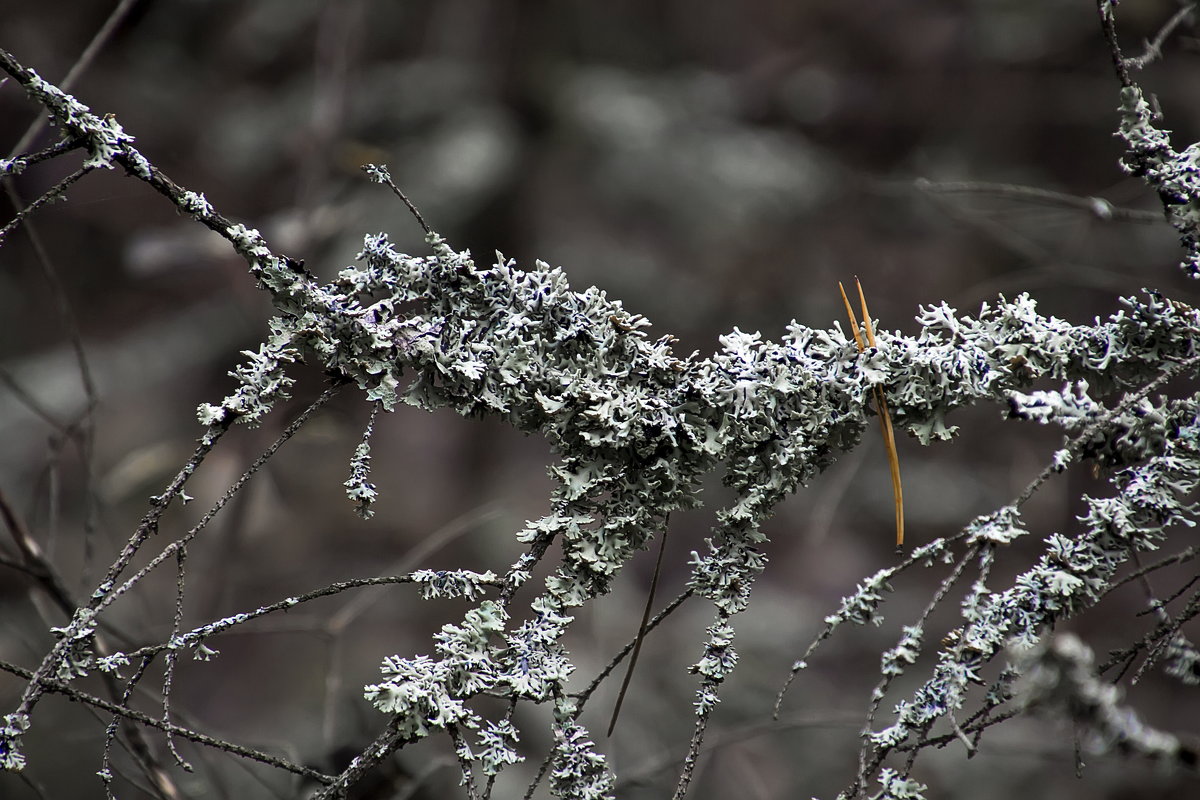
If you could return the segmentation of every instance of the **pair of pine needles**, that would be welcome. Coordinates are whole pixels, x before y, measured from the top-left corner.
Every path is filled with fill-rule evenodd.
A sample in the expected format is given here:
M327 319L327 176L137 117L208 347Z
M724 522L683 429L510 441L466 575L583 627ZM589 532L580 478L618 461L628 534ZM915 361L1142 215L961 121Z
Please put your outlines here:
M894 496L896 537L896 546L898 551L903 547L904 533L903 497L898 458L893 428L882 386L874 386L873 391L880 427L888 457ZM873 325L861 283L856 276L855 280L862 311L863 322L861 332L859 323L843 285L839 280L839 289L848 315L851 322L851 330L860 353L864 353L867 347L876 347Z
M903 499L898 457L893 428L882 386L874 386L873 393L881 429L888 457L894 495L896 536L896 546L898 551L903 547L904 537ZM631 656L617 699L610 722L607 735L611 736L616 725L640 652L646 633L665 549L666 531L665 525L649 593ZM866 347L876 347L873 325L860 281L856 278L856 284L862 311L863 323L861 328L843 285L839 281L839 287L851 324L851 329L860 354L866 351Z

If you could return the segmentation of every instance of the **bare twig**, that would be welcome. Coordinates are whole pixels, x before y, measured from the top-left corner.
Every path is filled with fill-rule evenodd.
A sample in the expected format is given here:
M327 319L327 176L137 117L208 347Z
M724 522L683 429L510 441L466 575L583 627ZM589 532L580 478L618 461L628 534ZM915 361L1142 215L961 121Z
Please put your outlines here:
M57 183L38 198L21 209L11 221L0 228L0 247L4 242L5 238L33 213L43 206L53 201L64 194L67 189L89 172L91 168L84 166L72 173Z
M321 781L327 784L323 789L313 796L311 800L333 800L344 797L348 788L356 783L369 770L386 759L391 757L393 753L408 741L399 731L397 718L393 718L371 744L361 751L344 771L331 781Z
M393 192L405 205L427 235L432 233L431 229L426 222L418 209L402 190L395 184L386 167L381 165L366 165L361 168L374 180L388 186Z
M176 725L166 725L160 720L148 715L79 691L53 678L42 680L42 687L45 692L61 694L73 700L159 730L170 730L175 736L252 760L326 784L331 782L333 778L310 768L295 764L263 752L204 734L194 730ZM31 682L36 673L0 660L0 671L4 671Z
M29 575L39 584L65 616L70 618L77 606L68 588L46 558L40 546L14 508L2 489L0 489L0 514L3 518L10 535L22 557L21 565L12 564Z
M1184 22L1192 22L1196 7L1196 3L1188 3L1177 10L1175 14L1164 24L1153 38L1145 43L1145 49L1142 55L1135 57L1125 57L1124 64L1129 68L1140 70L1157 59L1162 57L1162 48L1167 38Z
M662 565L667 540L668 526L664 524L660 539L658 553L651 582L643 612L635 639L635 644L614 707L606 735L611 737L617 723L622 705L636 666L639 654L646 635Z
M1115 3L1110 0L1097 0L1103 34L1109 47L1114 69L1123 87L1128 87L1132 85L1132 80L1130 76L1127 61L1122 55L1116 32L1114 10Z
M1161 212L1132 209L1115 206L1106 199L1096 196L1084 197L1025 185L976 181L952 182L937 182L919 177L913 184L916 189L927 194L972 194L1053 205L1082 211L1101 221L1119 221L1144 224L1165 224L1166 220Z

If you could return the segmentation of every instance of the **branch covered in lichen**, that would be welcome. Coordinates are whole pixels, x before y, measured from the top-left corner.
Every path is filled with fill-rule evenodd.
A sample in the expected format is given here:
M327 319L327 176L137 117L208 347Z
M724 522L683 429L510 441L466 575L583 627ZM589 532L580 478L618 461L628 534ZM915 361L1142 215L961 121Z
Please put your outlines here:
M0 725L0 763L12 770L24 766L19 745L43 682L69 682L94 668L116 672L130 656L94 653L95 618L145 573L116 584L200 460L233 423L257 424L293 389L292 364L311 360L339 383L354 383L376 410L449 408L468 416L492 415L547 440L555 455L550 511L514 533L527 548L505 573L421 570L403 579L420 584L423 598L465 597L476 605L435 636L432 655L389 655L364 695L391 719L371 758L439 732L451 736L470 785L472 764L490 777L520 760L518 730L510 719L489 720L471 702L481 695L554 705L550 784L557 797L607 798L614 783L567 687L576 666L561 643L578 607L608 592L615 574L664 527L672 511L696 506L705 477L717 471L734 493L702 549L692 554L688 592L710 600L714 615L697 657L696 728L676 795L682 796L723 683L738 663L733 619L749 605L753 584L767 564L764 524L781 502L860 442L877 392L900 426L925 444L953 437L952 411L981 402L995 403L1011 418L1059 425L1076 440L1054 456L1053 472L1083 458L1115 470L1113 498L1090 498L1081 534L1048 536L1043 557L1005 590L985 586L996 549L1025 534L1018 502L981 517L960 534L980 570L961 607L963 625L944 642L931 677L897 708L893 726L869 733L882 797L917 797L924 789L904 772L878 768L889 751L920 746L938 721L951 725L985 665L1009 647L1029 649L1052 623L1096 603L1132 552L1157 546L1167 525L1194 523L1195 510L1184 498L1200 484L1198 401L1149 398L1109 409L1108 400L1195 361L1200 315L1155 293L1121 300L1123 308L1106 320L1080 326L1040 314L1029 295L999 300L967 316L943 303L919 310L917 336L879 331L874 346L862 350L840 329L792 324L778 341L734 328L711 357L674 354L672 337L649 337L650 323L595 288L573 291L563 270L538 262L523 270L503 258L484 266L431 232L429 255L400 254L384 234L367 235L357 262L323 285L298 262L273 252L259 232L220 216L202 194L180 188L145 159L113 116L98 116L0 51L0 63L87 153L83 169L123 167L230 242L278 309L264 342L231 372L235 389L196 412L205 430L198 453L154 507L85 607L78 610L33 678L20 708ZM1190 272L1198 273L1196 152L1174 153L1135 86L1122 93L1126 166L1157 188L1184 240ZM865 580L827 620L820 642L841 624L875 622L890 581L904 567L952 556L950 538L921 548L909 561ZM381 489L369 481L373 417L351 460L347 492L365 518ZM227 618L134 653L144 659L185 646L207 656L206 639L284 604ZM922 617L881 659L885 683L915 663L928 634ZM554 542L562 556L523 613L511 601ZM1194 675L1195 649L1180 635L1167 655L1173 670ZM1059 391L1029 391L1035 377L1063 383ZM9 174L34 162L20 158L0 165ZM362 763L344 773L330 793L349 783ZM993 683L993 706L1011 681ZM373 167L371 176L391 185L385 168Z

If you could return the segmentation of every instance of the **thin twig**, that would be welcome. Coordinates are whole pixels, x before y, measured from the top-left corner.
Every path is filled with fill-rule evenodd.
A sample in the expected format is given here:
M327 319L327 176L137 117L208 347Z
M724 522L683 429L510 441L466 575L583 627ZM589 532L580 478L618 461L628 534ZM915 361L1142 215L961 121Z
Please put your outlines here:
M697 711L693 732L687 752L684 758L672 800L683 800L688 790L701 754L705 734L711 715L711 703L707 708Z
M779 719L783 702L789 689L801 670L807 668L807 662L822 643L830 638L834 632L844 621L836 617L827 617L823 630L810 643L801 657L794 662L787 678L777 695L772 718ZM931 557L930 552L944 552L954 543L969 536L966 531L960 531L955 535L934 541L913 552L900 564L886 569L880 576L879 584L887 584L896 576L921 563L928 561Z
M668 530L667 523L664 524L659 544L659 549L649 590L635 640L635 644L616 701L609 724L606 736L611 737L619 718L621 708L623 703L635 669L642 646L646 636L665 551Z
M433 232L415 205L399 187L395 184L386 167L374 165L364 165L362 169L375 180L388 186L399 199L403 202L427 235Z
M344 771L325 786L320 792L312 796L311 800L333 800L345 797L347 789L357 783L366 772L389 757L399 748L411 740L399 732L399 716L393 716L383 731L351 761Z
M115 742L123 717L114 711L106 728L104 743L102 751L102 767L99 774L104 785L106 800L115 800L112 788L111 755L113 743ZM151 657L143 657L132 675L128 680L119 700L119 704L122 709L127 709L134 690L140 683L152 661ZM163 723L170 724L165 718Z
M231 417L210 429L200 442L193 456L177 474L163 494L152 499L151 508L117 559L110 567L105 580L92 594L86 608L98 612L139 582L142 578L194 538L278 449L285 442L292 437L314 412L326 403L337 391L339 387L330 387L289 425L280 436L248 469L187 534L167 546L149 563L123 584L116 586L116 580L133 559L147 539L157 530L159 520L173 498L178 495L199 464L232 423ZM65 636L46 655L24 690L16 714L29 715L41 696L43 683L53 674L71 641Z
M881 679L871 694L871 701L863 728L860 733L859 770L852 792L856 792L887 756L889 748L876 747L873 756L872 763L868 765L868 754L872 748L870 736L877 713L893 681L898 677L900 673L886 673ZM934 611L941 603L961 577L968 563L974 559L982 550L983 544L976 544L966 551L949 575L944 578L915 624L917 628L923 630L926 623ZM968 741L968 752L972 748Z
M338 391L340 387L332 385L299 414L283 431L277 438L241 475L186 534L164 547L162 551L122 584L107 592L94 606L96 611L101 611L143 579L150 572L185 546L200 533L223 508L287 441L291 439L316 411L325 405Z
M7 370L0 368L0 383L4 384L20 403L35 415L40 418L61 435L67 435L67 426L54 417L54 415L17 381Z
M4 520L9 533L22 557L22 563L19 568L35 580L67 618L71 617L77 607L67 586L45 557L41 548L1 488L0 491L0 515Z
M1176 28L1186 21L1190 21L1196 7L1196 3L1188 3L1182 7L1164 24L1153 38L1147 41L1143 55L1125 58L1124 62L1127 67L1140 70L1157 59L1162 57L1162 48L1166 40Z
M186 577L186 563L188 551L187 547L181 547L176 553L177 572L176 577L175 605L169 641L173 644L182 627ZM169 725L171 720L171 694L179 651L177 647L168 647L166 651L163 687L162 692L162 717L164 724ZM193 772L194 768L179 753L173 735L168 731L166 738L168 749L178 766L188 772Z
M1043 188L1014 184L977 181L951 182L936 182L920 177L912 184L919 191L930 194L977 194L1029 202L1039 202L1083 211L1102 221L1112 220L1145 224L1167 223L1164 215L1160 212L1132 209L1115 206L1104 198L1093 196L1086 197L1048 190Z
M1180 563L1184 563L1193 559L1200 555L1200 547L1192 546L1182 551L1140 568L1109 585L1099 597L1102 598L1116 589L1149 573Z
M702 754L707 754L774 732L810 728L843 728L854 727L859 720L857 715L835 713L819 715L807 714L789 716L784 718L753 722L734 728L715 731L702 748ZM623 773L614 788L618 793L649 782L654 776L667 770L677 768L682 760L676 755L663 754L635 770Z
M1133 85L1129 72L1127 61L1122 55L1116 32L1113 0L1097 0L1102 30L1109 47L1114 69L1123 87L1129 87Z
M25 155L21 155L19 150L15 150L10 156L9 160L10 164L6 173L0 173L0 176L20 173L27 168L43 161L47 161L84 146L86 141L80 137L70 137L61 139L49 146L39 151Z
M333 778L310 768L295 764L260 751L210 736L191 729L172 724L166 727L160 720L138 711L102 699L77 690L53 678L42 680L42 687L45 692L64 695L74 701L79 702L159 730L169 730L176 735L194 742L303 776L324 784L332 783ZM34 672L0 660L0 669L28 681L36 677Z
M211 622L175 636L169 642L145 646L124 655L130 658L154 655L170 648L180 649L198 646L210 638L247 622L278 612L286 612L308 602L342 593L355 588L408 584L416 582L411 574L352 579L338 582L298 595L285 598L244 613Z
M572 696L576 700L577 708L581 709L599 686L636 646L639 638L635 637L624 646L583 690ZM645 625L645 632L649 633L660 624L694 594L694 589L688 589L678 595Z
M577 710L582 710L595 691L635 647L639 637L635 637L622 648L584 689L573 696ZM688 589L678 595L644 626L645 634L649 633L680 607L683 603L694 595L694 590ZM529 800L543 779L553 759L553 750L545 758L539 768L538 772L527 788L523 800Z
M467 787L467 800L479 800L479 794L471 762L466 756L469 751L467 743L458 725L454 723L450 723L445 727L454 745L455 753L459 763L462 777L462 783Z
M2 246L5 240L21 223L26 221L29 215L63 195L68 188L94 169L85 165L61 180L35 200L19 210L15 217L0 229L0 246Z

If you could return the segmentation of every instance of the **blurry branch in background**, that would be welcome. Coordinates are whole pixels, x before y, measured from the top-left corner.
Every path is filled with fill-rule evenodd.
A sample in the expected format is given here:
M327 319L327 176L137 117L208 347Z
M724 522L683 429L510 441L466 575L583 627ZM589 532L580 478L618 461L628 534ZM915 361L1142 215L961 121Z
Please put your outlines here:
M1196 2L1184 2L1176 12L1159 30L1152 39L1145 41L1145 49L1142 55L1135 57L1127 57L1123 59L1125 66L1132 69L1142 69L1154 61L1162 57L1162 48L1165 42L1178 27L1186 22L1193 25L1196 8Z
M185 739L306 777L319 785L315 798L338 798L401 750L433 737L453 749L467 798L491 798L499 775L532 756L541 760L525 796L547 783L556 798L609 798L618 784L581 714L593 692L651 631L687 600L707 600L712 619L696 646L692 735L676 766L675 799L690 790L724 684L739 662L734 621L747 610L770 543L762 527L784 501L862 442L874 398L878 415L925 444L954 438L947 414L970 405L993 404L1011 419L1061 427L1065 443L1015 500L865 578L825 620L825 629L793 666L775 708L814 652L843 625L878 624L894 578L918 567L940 573L936 588L882 659L861 730L857 765L841 797L921 798L926 788L912 776L920 752L956 741L975 754L985 730L1030 708L1070 717L1133 753L1194 766L1194 752L1155 730L1134 731L1112 693L1092 675L1090 651L1066 641L1044 644L1055 624L1094 607L1117 584L1137 575L1151 600L1161 629L1139 644L1134 619L1121 621L1129 639L1186 686L1195 685L1196 649L1180 629L1200 604L1195 593L1182 611L1167 611L1192 585L1159 600L1137 553L1163 547L1174 529L1198 522L1191 497L1200 485L1200 395L1177 385L1197 375L1200 312L1155 292L1120 299L1121 309L1086 326L1043 315L1027 293L963 314L943 302L919 309L917 336L874 329L863 300L867 344L852 330L791 325L778 342L734 328L711 357L676 355L673 337L649 338L648 321L596 289L573 290L564 271L537 261L526 270L503 258L484 266L433 232L381 164L365 167L371 179L392 188L427 234L428 253L404 254L384 234L366 234L356 264L324 284L298 260L277 253L258 231L221 215L203 195L178 185L140 153L113 114L101 117L0 49L0 66L60 128L54 148L0 161L0 177L84 150L76 175L120 167L229 243L276 307L267 338L230 373L237 386L224 398L196 409L201 432L194 452L158 496L82 604L60 592L57 601L68 617L34 670L0 664L25 682L20 703L0 721L0 767L26 769L26 737L40 735L36 712L43 695L59 692L111 714L99 774L109 797L116 796L115 734L129 721L164 732L174 768L134 755L163 797L176 793L167 770L192 771L173 740ZM347 449L346 499L368 520L381 490L372 480L372 440L378 416L404 406L494 418L547 441L554 456L548 513L513 532L521 554L494 571L409 569L396 575L345 581L184 630L188 554L209 545L207 526L338 390L359 393L372 412L359 441ZM440 626L428 653L388 655L364 696L381 714L374 739L337 774L327 774L171 723L171 695L179 653L205 661L216 653L209 642L250 622L329 595L400 583L424 599L463 598L470 609ZM672 512L700 507L703 485L714 474L732 491L703 548L690 554L688 584L582 691L571 691L575 665L563 639L583 607L599 600L631 559L664 533ZM1124 167L1156 189L1185 249L1184 271L1200 275L1199 194L1192 150L1174 151L1119 53L1111 5L1101 1L1102 21L1121 83ZM330 383L186 532L160 545L164 516L233 425L260 425L295 390L294 366L303 360L317 364ZM1086 469L1108 481L1108 496L1083 496L1079 530L1048 535L1034 564L1015 564L1009 544L1030 535L1021 508L1049 480L1070 469ZM171 602L155 596L167 637L123 652L106 648L96 632L116 599L150 590L148 575L174 562ZM876 730L876 719L895 682L925 655L929 671L895 705L893 724ZM27 573L42 580L36 541L7 502L1 504ZM129 708L132 695L161 658L164 679L157 719ZM550 746L535 755L516 708L548 706ZM1000 192L1116 217L1106 203L1009 186ZM113 682L118 702L101 701L70 686L97 671ZM937 610L959 602L952 630L928 631ZM903 531L898 465L887 425L899 536ZM335 634L361 605L351 601L325 627ZM1004 588L988 586L1001 559L1014 579ZM13 225L26 226L43 203L18 207ZM96 401L80 355L91 410ZM1058 390L1031 390L1038 379Z
M991 278L957 292L953 300L972 303L998 292L1031 291L1050 282L1067 282L1109 291L1127 284L1127 275L1102 267L1090 259L1081 260L1066 253L1062 228L1074 222L1081 223L1082 230L1090 232L1094 226L1137 225L1153 226L1169 224L1164 212L1121 207L1102 197L1074 195L1031 186L981 181L935 181L919 177L913 181L872 181L867 184L867 190L889 197L918 197L978 238L1016 259L1024 268ZM1016 220L1035 221L1043 232L1040 236L1016 224ZM1054 229L1048 236L1046 228Z
M22 571L41 586L43 590L60 610L69 618L73 613L77 605L63 581L53 566L45 557L43 550L30 532L2 489L0 489L0 515L3 519L9 534L20 554L20 559L9 563L10 568Z
M104 21L58 86L64 92L70 91L76 81L89 67L136 4L137 0L121 0ZM26 151L49 120L39 117L29 126L8 155L10 159ZM5 186L7 191L12 192L11 182ZM26 164L37 163L26 158ZM78 146L80 142L75 142L70 146Z
M921 177L912 184L920 193L950 195L978 195L1073 209L1087 213L1100 222L1115 221L1145 224L1158 224L1165 221L1162 213L1117 207L1102 197L1084 197L1022 185L974 181L970 182L959 182L933 181Z
M1194 768L1200 759L1196 744L1184 742L1174 735L1154 729L1141 721L1136 712L1119 704L1121 693L1120 687L1102 681L1097 677L1092 651L1073 634L1048 635L1038 647L1014 654L1014 661L1021 676L1014 688L1018 705L1057 720L1064 720L1076 726L1076 735L1084 734L1091 749L1101 751L1116 750L1149 758L1177 762Z

